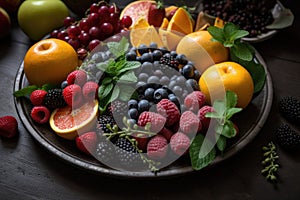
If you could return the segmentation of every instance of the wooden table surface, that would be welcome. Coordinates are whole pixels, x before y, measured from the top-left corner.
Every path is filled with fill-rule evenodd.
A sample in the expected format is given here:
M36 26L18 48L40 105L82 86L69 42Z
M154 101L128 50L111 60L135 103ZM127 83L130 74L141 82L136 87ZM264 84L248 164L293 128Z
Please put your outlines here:
M225 162L213 168L188 175L159 180L133 180L104 177L87 172L62 161L47 151L27 132L18 116L14 103L13 90L14 78L26 52L33 43L27 37L18 26L16 20L13 18L13 27L9 36L0 40L0 116L7 115L14 115L19 121L19 136L14 139L8 139L0 138L0 200L14 200L45 199L49 200L90 199L151 199L155 200L164 199L193 199L250 200L263 199L282 200L286 199L293 200L300 199L300 153L287 153L278 147L279 161L280 165L279 174L279 182L276 188L261 175L262 146L274 140L274 131L283 119L278 112L278 101L284 96L293 96L300 99L300 37L299 2L290 0L291 1L282 1L286 7L290 8L296 16L293 26L280 31L276 36L268 40L254 45L265 60L272 78L274 91L273 104L267 121L255 139L240 152Z

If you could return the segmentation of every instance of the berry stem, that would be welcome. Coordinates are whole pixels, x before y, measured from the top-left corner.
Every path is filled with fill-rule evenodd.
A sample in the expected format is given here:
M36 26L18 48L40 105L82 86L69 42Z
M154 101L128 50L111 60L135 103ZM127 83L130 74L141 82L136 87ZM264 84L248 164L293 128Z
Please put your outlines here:
M277 154L276 149L276 147L273 142L271 142L266 146L265 146L262 148L264 152L263 157L264 155L264 160L262 161L262 165L265 167L261 171L262 174L265 175L266 179L274 183L277 181L276 173L277 173L279 166L276 162L279 157Z

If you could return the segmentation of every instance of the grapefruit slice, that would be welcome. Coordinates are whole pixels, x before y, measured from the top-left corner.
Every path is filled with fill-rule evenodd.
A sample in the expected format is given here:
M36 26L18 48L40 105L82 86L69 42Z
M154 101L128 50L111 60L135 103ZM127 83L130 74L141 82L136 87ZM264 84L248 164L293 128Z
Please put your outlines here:
M148 19L149 7L150 9L151 5L156 3L155 1L147 0L138 0L140 1L135 1L127 5L122 11L120 15L120 19L121 18L124 16L130 16L132 20L132 26L137 22L139 18L143 18Z
M56 134L66 139L73 140L79 135L90 130L94 127L95 127L97 121L98 107L98 100L93 100L95 101L91 101L84 104L80 107L75 109L72 109L72 107L68 106L62 108L58 108L53 111L50 117L49 124L50 122L50 127L54 130Z
M193 21L190 17L187 11L181 7L177 9L174 15L171 19L168 25L167 31L175 31L180 32L184 34L188 34L192 32L193 32Z

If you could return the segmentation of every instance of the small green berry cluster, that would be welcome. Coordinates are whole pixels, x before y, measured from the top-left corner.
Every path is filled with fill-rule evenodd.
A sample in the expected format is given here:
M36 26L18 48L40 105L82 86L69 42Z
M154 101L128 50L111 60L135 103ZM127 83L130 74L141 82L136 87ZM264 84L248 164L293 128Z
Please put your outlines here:
M275 182L277 181L277 173L279 166L279 165L277 162L277 161L279 157L277 154L276 149L276 147L273 142L269 142L268 145L263 147L264 154L263 155L264 159L262 162L263 167L264 165L264 169L261 170L261 173L265 176L268 181Z

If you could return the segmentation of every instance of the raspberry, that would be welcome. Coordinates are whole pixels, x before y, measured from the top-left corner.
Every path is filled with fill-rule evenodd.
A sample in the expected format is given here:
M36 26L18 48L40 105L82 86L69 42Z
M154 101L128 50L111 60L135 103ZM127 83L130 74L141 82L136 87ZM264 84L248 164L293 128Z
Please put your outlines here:
M89 81L85 83L82 88L82 91L84 99L88 101L93 100L98 96L98 86L99 88L98 84L92 81Z
M180 117L180 112L178 108L175 103L172 102L168 99L162 99L157 105L157 112L163 116L167 117L166 118L166 126L171 126L179 121Z
M80 86L83 86L84 84L87 80L87 75L85 71L80 70L76 70L72 72L67 76L67 81L68 85L76 84Z
M143 151L146 151L147 147L147 146L149 139L146 135L135 133L132 134L133 138L137 141L137 148Z
M57 108L60 108L66 106L66 103L63 96L62 91L64 90L60 89L56 88L57 89L50 89L45 96L44 101L44 105L51 110L53 110Z
M173 132L172 131L165 127L157 134L164 136L167 140L169 143L171 136L172 138Z
M73 84L68 86L64 89L63 90L63 95L64 99L69 106L74 107L79 107L77 106L81 105L83 97L82 96L82 92L81 87L75 84Z
M181 115L180 122L180 127L181 131L185 133L186 134L195 134L199 131L201 130L202 126L199 118L191 111L186 111Z
M97 143L97 136L95 132L87 132L77 137L76 138L75 140L77 148L81 151L85 153L90 155L91 154L95 152L95 150Z
M198 116L204 129L206 129L209 127L210 119L212 118L209 118L205 117L205 114L209 112L214 112L214 108L211 106L206 105L202 107L201 107L198 112L197 116Z
M184 104L187 110L192 110L190 111L197 112L205 103L206 99L204 94L200 91L193 91L193 92L187 95L184 101Z
M32 108L31 113L31 118L36 122L40 124L44 124L48 122L50 117L50 112L48 108L44 106L36 106Z
M289 96L290 97L285 97L280 100L279 105L279 110L282 115L288 120L292 122L298 123L299 125L300 121L300 100L299 102L296 98Z
M47 93L45 90L34 90L30 95L30 100L33 105L36 106L42 105L45 97Z
M171 137L170 141L170 145L171 149L175 154L179 156L183 155L187 153L191 142L189 137L183 133L181 132L177 132Z
M166 118L161 115L160 114L148 111L145 111L140 114L137 124L140 126L144 126L148 123L152 124L151 125L150 131L157 133L164 127L166 120Z
M147 150L147 154L150 159L156 160L160 160L164 158L167 154L168 148L168 144L167 139L160 135L157 135L150 139L149 143L148 141Z
M280 146L287 150L293 151L299 149L300 147L300 134L299 134L289 126L286 124L281 124L277 129L275 133L275 138Z
M3 116L1 117L0 118L0 136L6 137L7 138L11 138L15 136L18 132L18 123L15 117L11 116Z

